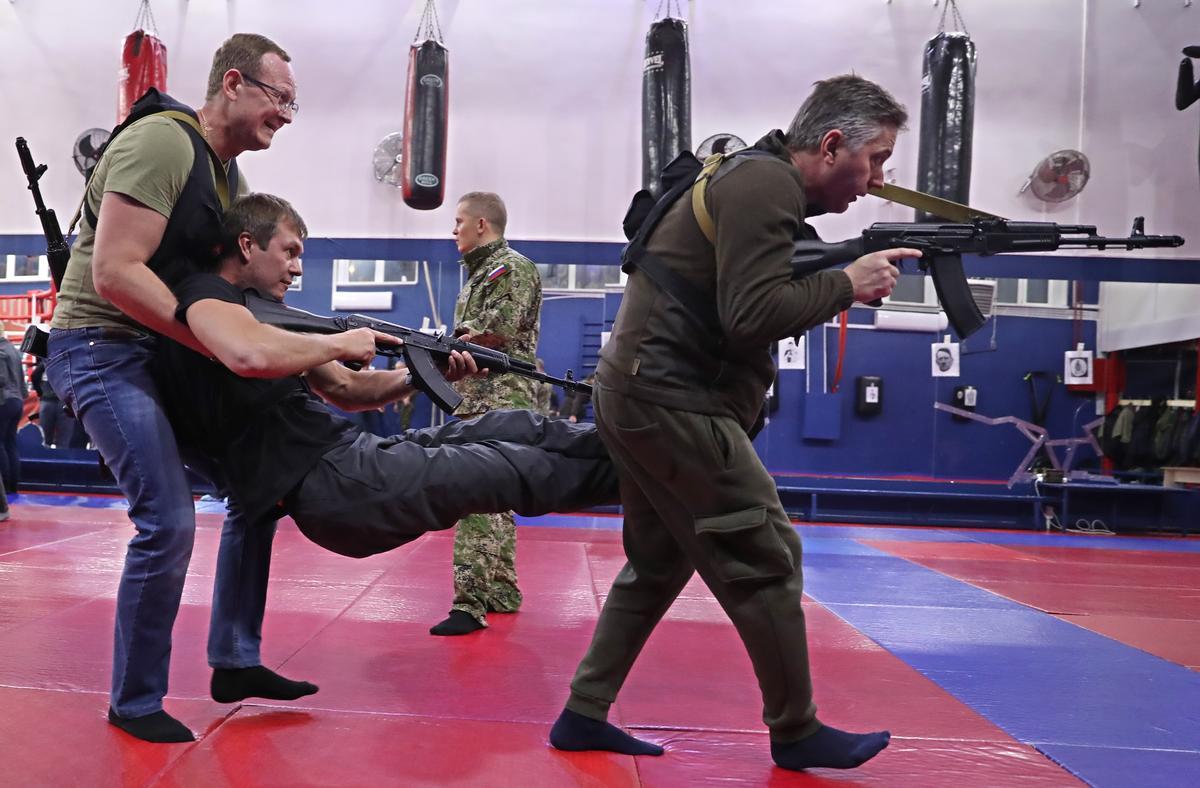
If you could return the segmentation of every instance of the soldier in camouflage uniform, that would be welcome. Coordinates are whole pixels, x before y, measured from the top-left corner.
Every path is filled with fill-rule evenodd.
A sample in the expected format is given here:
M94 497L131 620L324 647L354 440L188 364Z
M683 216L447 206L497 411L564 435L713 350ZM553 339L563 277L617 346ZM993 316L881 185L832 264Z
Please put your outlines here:
M548 417L557 417L558 404L553 384L542 382L532 381L534 396L534 409L538 414ZM545 367L542 358L537 358L535 367L538 372L545 373Z
M540 325L541 283L535 264L510 248L503 237L507 218L503 201L494 193L474 192L464 195L457 204L454 234L468 277L455 306L454 333L467 341L490 347L531 363L535 360ZM515 569L516 530L512 514L475 514L458 521L453 559L455 595L449 617L429 630L436 635L462 635L486 626L486 612L515 612L522 602ZM455 384L464 401L456 415L467 420L491 410L507 408L532 409L535 403L533 382L515 375L464 379Z

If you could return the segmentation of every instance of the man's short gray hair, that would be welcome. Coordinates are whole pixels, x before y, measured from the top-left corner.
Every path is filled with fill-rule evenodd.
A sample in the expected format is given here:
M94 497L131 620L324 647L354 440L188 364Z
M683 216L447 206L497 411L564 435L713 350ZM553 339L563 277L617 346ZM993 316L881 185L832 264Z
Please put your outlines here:
M785 138L787 149L795 151L817 151L823 137L831 130L838 129L845 135L847 145L852 149L857 149L878 135L883 128L890 127L900 131L906 127L908 116L906 109L889 93L877 84L852 74L846 74L814 83L814 90L799 109L788 128Z

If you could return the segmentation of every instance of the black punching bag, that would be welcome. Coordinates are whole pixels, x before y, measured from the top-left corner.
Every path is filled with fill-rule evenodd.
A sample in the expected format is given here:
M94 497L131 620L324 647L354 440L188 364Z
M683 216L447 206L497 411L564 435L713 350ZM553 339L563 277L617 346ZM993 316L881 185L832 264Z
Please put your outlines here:
M1200 58L1200 46L1188 46L1183 49L1184 58L1179 65L1176 98L1175 102L1177 109L1181 111L1187 108L1200 97L1200 81L1195 81L1193 75L1193 68L1191 58Z
M438 41L430 39L410 47L404 124L401 185L404 202L410 207L421 210L437 209L444 200L448 104L448 50Z
M643 186L657 198L661 192L659 178L662 169L683 151L690 149L690 71L686 22L681 19L668 17L652 23L646 38L643 79L642 112Z
M927 42L924 53L918 165L918 190L966 205L969 199L973 129L974 85L976 65L975 45L965 32L940 32ZM931 215L919 210L915 213L917 222L936 220Z

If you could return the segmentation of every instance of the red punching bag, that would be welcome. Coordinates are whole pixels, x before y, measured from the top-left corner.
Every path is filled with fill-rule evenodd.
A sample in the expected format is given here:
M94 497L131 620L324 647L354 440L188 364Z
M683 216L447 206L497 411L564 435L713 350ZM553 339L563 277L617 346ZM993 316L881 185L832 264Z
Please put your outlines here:
M421 210L437 209L444 200L448 101L448 53L443 45L433 0L427 0L421 26L410 50L404 124L401 186L404 202L410 207Z
M123 122L128 115L132 106L149 88L154 87L165 93L167 84L167 50L158 35L148 0L142 0L133 31L124 40L119 81L117 123Z

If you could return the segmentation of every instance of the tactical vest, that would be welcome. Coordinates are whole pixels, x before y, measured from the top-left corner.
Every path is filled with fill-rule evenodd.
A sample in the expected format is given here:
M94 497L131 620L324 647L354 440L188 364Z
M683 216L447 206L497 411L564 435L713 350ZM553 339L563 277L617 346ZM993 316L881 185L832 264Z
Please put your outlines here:
M664 215L684 193L691 189L693 214L703 234L714 246L716 240L715 227L706 205L707 187L750 158L776 158L771 152L752 148L745 148L730 153L710 155L703 164L689 151L683 151L663 169L660 178L662 196L655 200L650 191L644 189L635 194L623 220L623 229L629 242L622 252L622 270L628 275L639 269L663 291L678 301L698 324L720 341L722 336L716 304L712 297L704 293L646 249L646 243Z
M707 187L750 158L775 157L771 152L752 148L745 148L731 153L711 155L703 164L689 151L683 151L664 168L660 177L662 196L656 200L649 191L644 189L635 194L623 220L623 229L629 242L622 252L622 270L629 275L639 269L661 290L676 300L701 328L714 338L719 348L724 348L725 340L720 324L715 298L703 292L646 249L646 243L664 215L684 193L691 189L693 214L707 240L715 246L716 238L715 227L706 204ZM769 405L765 401L755 422L747 432L750 439L754 438L765 425Z
M218 253L223 213L238 192L239 178L236 159L230 161L225 183L215 183L209 165L210 160L217 174L223 172L224 168L217 155L204 139L195 110L151 87L134 105L125 121L114 128L105 148L123 131L137 121L154 114L164 114L177 122L192 142L194 157L192 168L184 187L170 214L161 242L147 264L168 286L172 286L194 271L210 268ZM88 201L86 188L81 210L95 230L99 217Z

